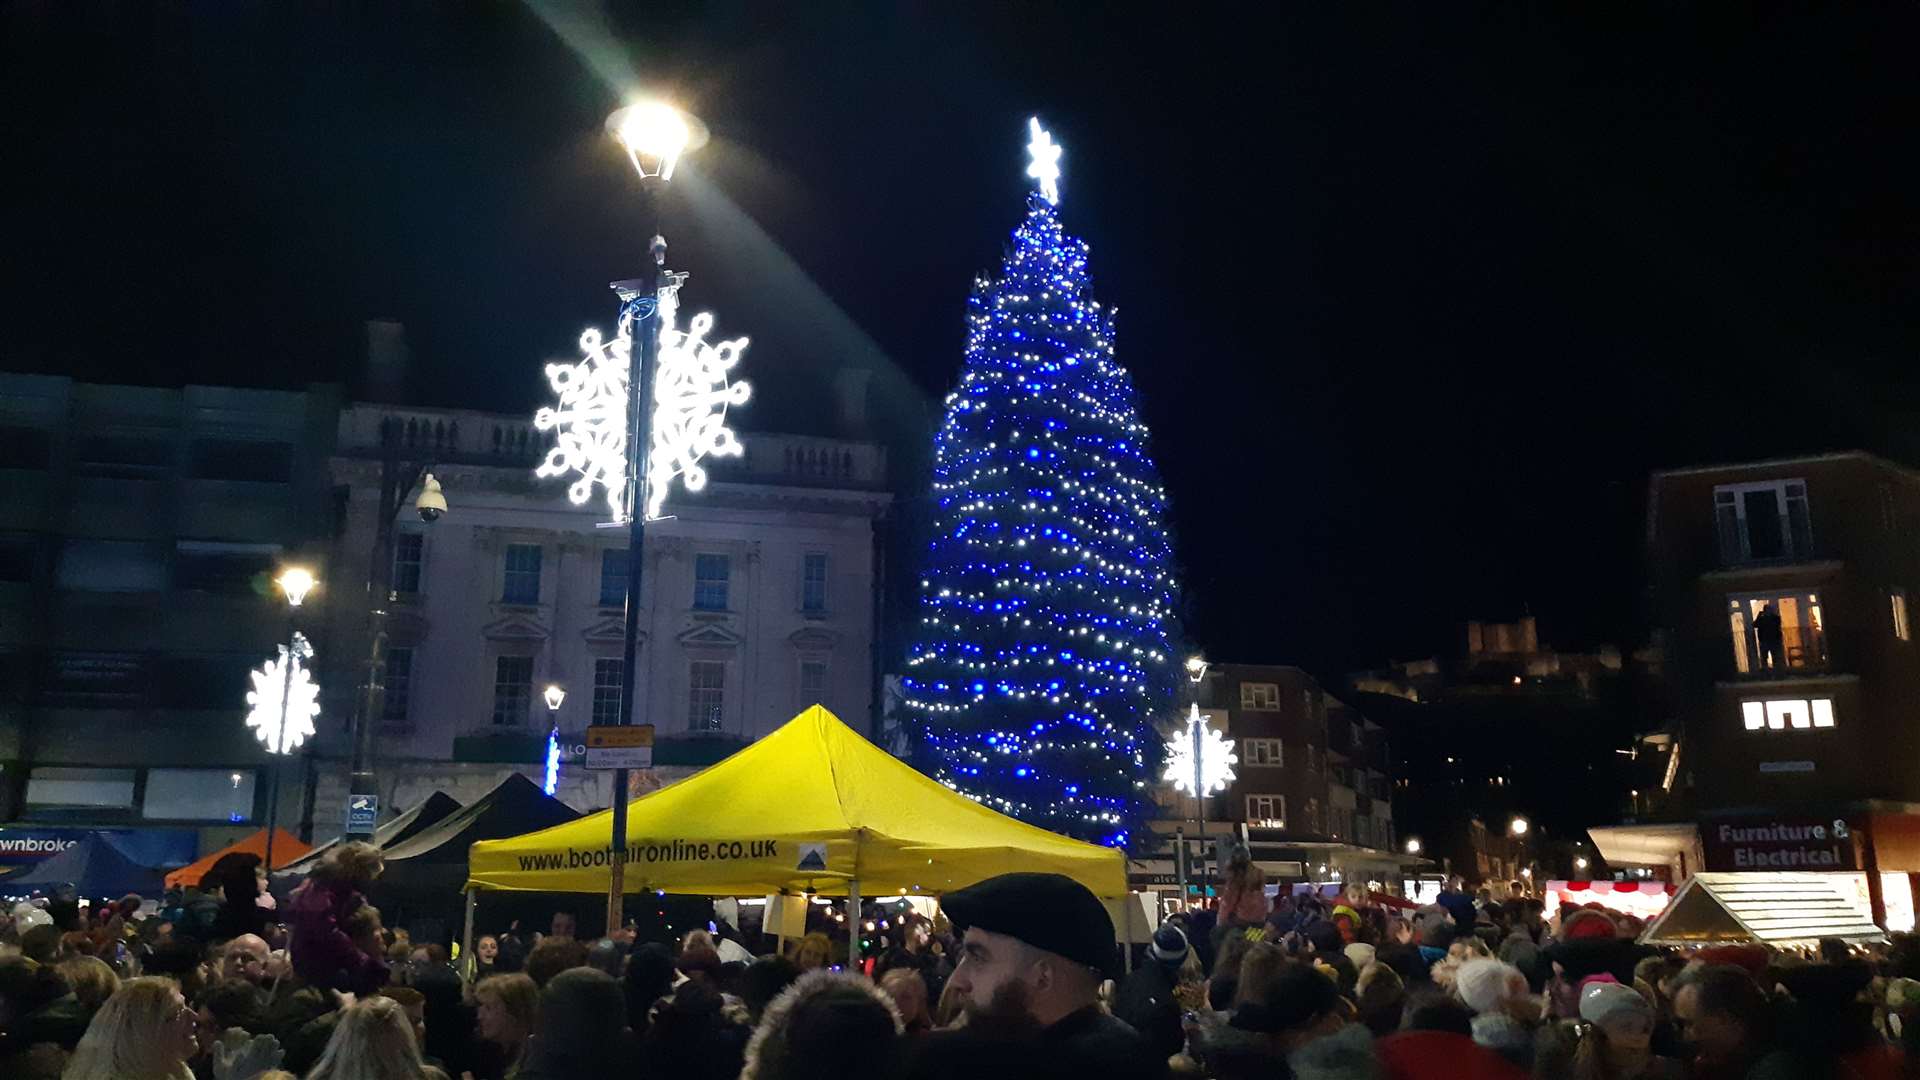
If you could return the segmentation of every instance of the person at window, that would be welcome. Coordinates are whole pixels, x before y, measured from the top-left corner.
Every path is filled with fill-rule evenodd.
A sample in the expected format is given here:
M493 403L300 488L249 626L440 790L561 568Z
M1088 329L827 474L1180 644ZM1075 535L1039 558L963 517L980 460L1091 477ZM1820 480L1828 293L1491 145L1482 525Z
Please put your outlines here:
M1754 619L1754 628L1763 668L1777 669L1784 654L1784 638L1782 620L1770 601L1764 605L1761 611Z

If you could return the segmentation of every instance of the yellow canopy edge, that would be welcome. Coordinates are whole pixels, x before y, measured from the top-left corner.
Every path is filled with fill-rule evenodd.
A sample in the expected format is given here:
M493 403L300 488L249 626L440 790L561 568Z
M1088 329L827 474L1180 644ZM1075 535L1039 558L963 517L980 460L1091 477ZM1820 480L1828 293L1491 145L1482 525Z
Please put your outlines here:
M741 896L812 888L822 895L846 895L849 880L858 880L863 895L938 894L1013 871L1056 872L1078 880L1101 898L1127 895L1125 856L1117 849L1081 842L1007 817L944 787L868 741L818 704L748 747L681 782L631 801L628 814L625 891ZM476 842L470 849L468 889L603 893L609 888L611 809L565 824L508 839Z

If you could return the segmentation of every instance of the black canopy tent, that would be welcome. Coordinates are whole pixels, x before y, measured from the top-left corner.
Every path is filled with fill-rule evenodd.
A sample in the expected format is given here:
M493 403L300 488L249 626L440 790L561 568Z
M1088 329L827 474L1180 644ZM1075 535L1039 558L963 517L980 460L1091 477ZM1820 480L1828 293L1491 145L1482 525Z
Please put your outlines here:
M464 884L469 876L468 855L473 842L508 838L572 821L582 816L520 773L512 773L485 795L402 840L383 846L386 869L369 891L369 900L380 908L387 926L406 926L415 942L450 941L452 928L460 923ZM543 907L551 906L551 899L539 898Z

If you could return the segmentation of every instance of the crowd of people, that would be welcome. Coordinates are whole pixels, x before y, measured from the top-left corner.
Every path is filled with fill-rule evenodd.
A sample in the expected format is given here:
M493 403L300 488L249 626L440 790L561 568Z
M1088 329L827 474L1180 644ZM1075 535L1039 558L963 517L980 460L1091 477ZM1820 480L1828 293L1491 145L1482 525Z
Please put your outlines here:
M1041 1076L1091 1080L1367 1080L1536 1077L1545 1080L1902 1077L1920 1060L1920 939L1902 938L1870 954L1830 940L1811 955L1729 946L1680 954L1639 946L1635 920L1593 906L1549 912L1519 889L1469 894L1457 881L1420 909L1365 893L1274 895L1243 851L1230 860L1220 902L1175 913L1127 957L1103 903L1073 880L1052 874L1007 873L944 896L936 919L897 910L880 946L852 963L827 935L810 933L782 952L722 921L669 942L636 942L631 929L584 941L563 912L544 934L505 933L478 938L461 974L440 942L417 944L385 925L366 893L382 866L377 849L354 842L333 847L282 908L274 908L256 857L223 861L191 896L146 912L136 896L89 910L59 898L0 919L0 1076L13 1080L538 1080L659 1077L674 1080L949 1080Z

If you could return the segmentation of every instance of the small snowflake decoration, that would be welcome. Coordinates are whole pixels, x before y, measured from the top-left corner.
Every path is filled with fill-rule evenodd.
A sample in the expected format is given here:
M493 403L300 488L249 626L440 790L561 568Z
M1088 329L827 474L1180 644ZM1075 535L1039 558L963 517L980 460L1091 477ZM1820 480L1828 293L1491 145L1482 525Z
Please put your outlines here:
M1174 735L1167 739L1168 765L1163 779L1182 792L1194 795L1196 741L1199 749L1200 779L1207 795L1224 790L1235 778L1233 766L1239 764L1232 741L1209 726L1195 704L1191 709L1185 725Z
M538 409L533 423L538 431L556 430L556 443L535 473L541 478L577 472L580 476L568 489L569 500L578 506L589 501L596 483L605 487L614 521L625 519L628 373L631 338L624 333L605 343L598 328L588 328L578 340L584 358L576 364L547 364L545 371L553 390L559 395L558 406Z
M304 635L295 634L294 655L289 661L287 645L278 647L278 655L250 673L253 688L245 697L250 710L245 722L271 754L288 754L316 732L314 721L321 711L318 688L302 661L313 654ZM283 690L291 687L284 715L281 707ZM290 684L286 666L292 664Z
M646 468L647 490L645 512L649 520L660 516L673 477L680 476L690 492L704 488L707 473L699 463L706 455L731 456L742 454L742 445L725 423L726 408L749 400L750 385L728 379L748 343L747 337L712 344L705 339L714 324L711 313L698 314L685 332L676 328L677 288L662 289L659 313L660 341L654 377L652 427ZM575 505L588 502L596 484L606 488L609 508L617 522L626 518L628 380L632 356L631 319L623 319L618 337L607 343L596 329L585 330L579 342L584 359L574 364L548 364L546 373L559 398L558 407L542 408L535 415L536 430L556 430L556 443L535 473L542 477L579 474L567 491Z
M654 409L647 475L648 485L647 511L649 518L658 518L673 477L679 474L689 492L703 489L707 473L699 463L704 456L738 456L744 451L734 432L725 425L727 407L746 403L752 390L746 382L729 382L729 372L736 366L749 340L743 337L714 344L705 340L715 321L711 312L696 315L687 331L675 330L675 290L665 290L661 307L661 339L654 385Z

